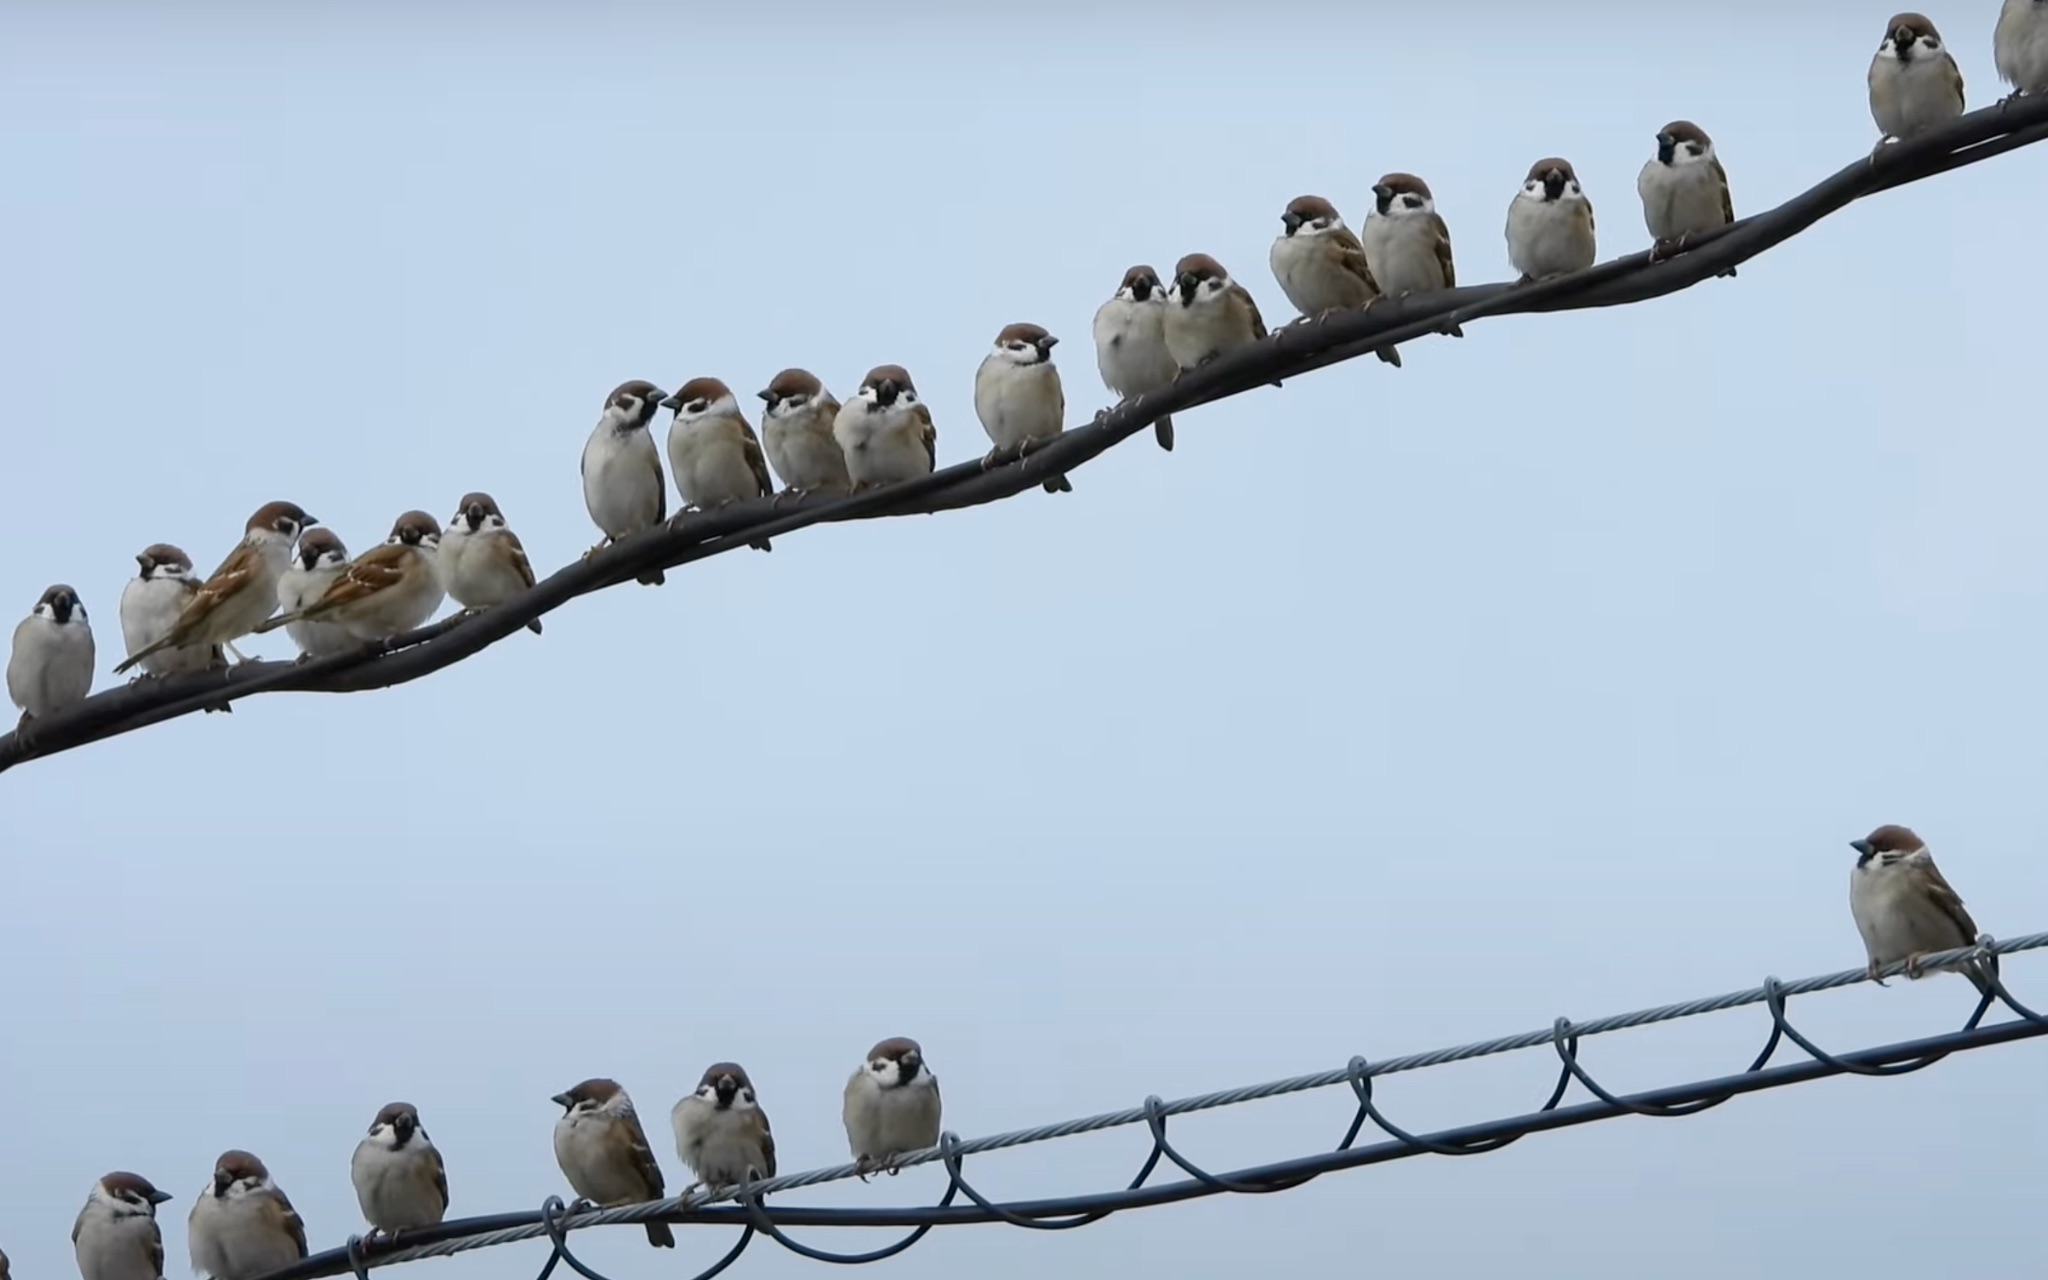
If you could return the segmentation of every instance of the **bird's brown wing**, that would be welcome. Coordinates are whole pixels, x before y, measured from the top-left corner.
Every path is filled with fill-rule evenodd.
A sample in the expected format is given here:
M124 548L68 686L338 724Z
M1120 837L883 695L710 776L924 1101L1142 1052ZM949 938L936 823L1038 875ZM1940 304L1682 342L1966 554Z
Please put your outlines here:
M660 463L658 451L651 449L646 452L647 464L653 476L657 493L657 509L655 523L662 523L667 519L666 504L667 488L664 475Z
M1254 337L1261 340L1268 336L1268 330L1255 302L1249 291L1240 286L1234 286L1249 311Z
M1434 239L1435 254L1441 270L1445 288L1454 288L1456 282L1451 242L1447 225L1440 216L1431 212L1428 221L1435 234Z
M152 1216L150 1223L151 1234L147 1248L151 1266L151 1275L158 1280L162 1279L164 1268L164 1251L160 1226Z
M501 534L511 552L511 562L517 575L525 586L530 588L535 584L536 578L528 557L517 535L507 528Z
M314 618L345 605L354 603L395 585L402 580L406 563L417 552L405 544L384 543L367 551L352 561L318 598L301 611L301 618Z
M918 431L926 452L931 469L936 471L936 432L928 407L921 402L914 406L914 414L918 422ZM772 1160L772 1138L769 1145Z
M646 1188L645 1199L661 1199L664 1195L664 1178L637 1115L629 1109L623 1114L624 1130L628 1135L630 1157Z
M440 1201L441 1207L445 1214L450 1199L443 1156L437 1147L428 1147L427 1149L432 1158L433 1184Z
M308 1246L305 1227L302 1219L282 1191L273 1187L271 1191L280 1226L294 1241L298 1257L302 1259L308 1255Z
M763 450L757 435L750 425L742 421L741 428L744 435L744 454L759 487L759 494L766 495L773 492L773 484Z
M1377 283L1370 270L1362 245L1355 234L1347 228L1335 228L1330 237L1340 250L1339 258L1340 264L1346 271L1363 282L1375 296L1380 292Z
M1724 168L1716 157L1710 160L1711 171L1719 183L1721 194L1721 203L1724 223L1732 223L1734 219L1732 204L1732 197Z
M1959 896L1944 878L1929 855L1923 852L1913 859L1912 870L1922 881L1929 898L1960 930L1965 944L1974 943L1979 931Z

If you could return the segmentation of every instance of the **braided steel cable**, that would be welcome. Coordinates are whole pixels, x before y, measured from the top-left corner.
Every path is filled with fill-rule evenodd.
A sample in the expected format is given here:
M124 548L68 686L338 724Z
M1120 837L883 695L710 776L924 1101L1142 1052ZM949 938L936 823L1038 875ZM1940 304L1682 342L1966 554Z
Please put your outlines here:
M1629 1115L1668 1118L1694 1115L1742 1095L1845 1074L1892 1076L1923 1070L1953 1053L2048 1035L2048 1017L2016 999L2003 983L1998 957L2048 947L2048 932L1999 941L1982 935L1975 946L1924 956L1925 968L1981 957L1989 987L1959 1031L1844 1053L1826 1050L1789 1022L1788 1000L1869 980L1863 968L1785 982L1770 976L1754 988L1580 1022L1560 1017L1549 1028L1382 1060L1355 1057L1339 1068L1169 1101L1150 1096L1137 1107L968 1140L944 1132L937 1147L902 1156L897 1167L940 1162L949 1184L936 1204L893 1208L832 1208L766 1205L769 1195L858 1176L862 1169L846 1164L618 1208L573 1210L553 1195L538 1210L454 1220L373 1244L358 1237L263 1279L306 1280L351 1275L366 1280L370 1269L545 1237L551 1250L536 1280L549 1280L562 1263L586 1280L610 1280L576 1257L567 1237L576 1230L660 1220L679 1225L738 1225L738 1240L694 1280L708 1280L732 1266L760 1236L808 1259L839 1264L868 1264L899 1255L939 1226L1000 1223L1036 1230L1070 1230L1121 1212L1218 1194L1268 1194L1295 1188L1323 1174L1425 1154L1460 1156L1489 1153L1533 1134ZM1585 1038L1759 1004L1771 1019L1769 1034L1754 1060L1739 1073L1617 1096L1599 1083L1579 1053ZM1339 1085L1349 1086L1356 1106L1347 1130L1333 1150L1222 1174L1207 1170L1179 1150L1167 1136L1170 1118ZM1409 1133L1387 1117L1374 1100L1374 1081L1384 1076L1540 1047L1558 1058L1558 1074L1546 1100L1531 1112L1424 1134ZM965 1157L1136 1124L1146 1125L1151 1148L1122 1189L1064 1197L999 1203L983 1195L963 1175ZM908 1235L866 1253L844 1254L818 1249L788 1236L786 1227L905 1228ZM1187 1176L1178 1182L1148 1184L1163 1160ZM1806 1057L1773 1067L1770 1061L1788 1041ZM2015 1016L1987 1027L1983 1020L1996 1003ZM1562 1105L1575 1081L1593 1100ZM1388 1139L1356 1145L1368 1122ZM1879 979L1904 972L1903 963L1880 969Z
M815 524L939 512L1007 499L1076 469L1169 415L1253 391L1311 371L1492 316L1587 309L1644 302L1720 276L1861 199L2048 139L2048 96L2022 98L1980 109L1919 136L1880 148L1777 207L1688 239L1684 252L1656 261L1648 250L1535 284L1492 283L1383 299L1368 310L1335 313L1287 327L1183 376L1163 390L1125 400L1086 423L991 466L979 459L849 497L822 494L753 499L708 512L687 513L571 563L517 596L477 616L454 615L363 650L304 661L260 661L111 688L38 720L31 738L0 733L0 770L267 691L354 693L411 682L466 659L579 596L627 583L652 568L670 569Z

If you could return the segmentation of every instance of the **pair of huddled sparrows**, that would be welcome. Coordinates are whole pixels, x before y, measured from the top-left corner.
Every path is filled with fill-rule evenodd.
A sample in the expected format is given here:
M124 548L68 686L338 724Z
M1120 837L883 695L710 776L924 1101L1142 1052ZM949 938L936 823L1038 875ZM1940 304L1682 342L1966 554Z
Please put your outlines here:
M651 430L658 409L672 411L664 451L685 511L711 510L776 492L769 468L783 481L782 494L849 493L928 475L936 469L936 426L908 371L893 363L869 370L852 401L842 404L809 369L783 369L756 395L765 406L758 436L729 385L716 377L695 377L670 394L645 379L628 380L611 391L582 451L581 477L588 514L605 538L591 552L667 520L667 482ZM1050 353L1060 339L1035 323L1005 325L977 370L974 386L975 411L993 444L988 460L1062 433L1065 413L1064 393ZM1043 482L1048 493L1071 490L1064 476ZM638 577L642 583L659 586L666 576L658 568ZM773 550L767 538L749 542L756 550Z
M305 1225L260 1158L244 1150L223 1152L187 1220L192 1269L215 1280L252 1280L308 1256ZM594 1077L551 1099L565 1109L552 1134L556 1159L581 1204L609 1207L663 1198L664 1180L628 1094L611 1079ZM941 1122L941 1094L916 1041L898 1036L876 1044L844 1087L842 1115L851 1152L862 1172L893 1171L898 1157L937 1145ZM351 1158L351 1179L362 1213L377 1234L389 1237L442 1222L450 1200L445 1165L412 1105L398 1101L381 1108ZM670 1113L678 1153L698 1179L692 1186L726 1187L776 1175L774 1139L749 1077L737 1063L716 1063ZM136 1173L116 1171L99 1178L74 1224L72 1238L82 1280L162 1280L164 1257L155 1207L173 1198ZM667 1223L645 1223L650 1244L672 1248L675 1239Z
M1881 133L1880 148L1888 142L1908 138L1960 116L1965 108L1965 88L1961 70L1930 19L1913 11L1892 16L1867 75L1871 114ZM2001 79L2015 90L2005 101L2048 92L2048 0L2004 0L1993 33L1994 65Z

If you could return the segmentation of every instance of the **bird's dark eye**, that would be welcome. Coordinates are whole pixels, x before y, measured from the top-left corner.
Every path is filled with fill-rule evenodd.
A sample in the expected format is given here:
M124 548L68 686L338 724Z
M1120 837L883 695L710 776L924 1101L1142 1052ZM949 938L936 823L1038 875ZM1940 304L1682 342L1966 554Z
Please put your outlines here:
M704 411L708 406L708 402L703 399L698 399L688 402L686 408L693 413L699 413Z

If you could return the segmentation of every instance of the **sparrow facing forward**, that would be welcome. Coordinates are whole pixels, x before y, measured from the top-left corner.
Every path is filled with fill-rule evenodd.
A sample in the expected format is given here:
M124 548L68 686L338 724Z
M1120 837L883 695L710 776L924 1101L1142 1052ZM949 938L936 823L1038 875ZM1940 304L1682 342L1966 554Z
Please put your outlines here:
M666 489L658 453L649 432L652 418L665 394L652 383L635 379L621 384L609 394L599 421L586 442L580 466L587 511L605 536L605 540L585 553L586 557L616 541L666 521ZM661 586L666 576L658 567L637 576L638 583Z
M440 535L437 559L447 593L471 613L497 606L534 585L536 578L519 537L511 530L494 499L487 492L466 493ZM528 622L525 627L536 635L543 633L540 619Z
M22 712L16 733L28 734L30 722L89 696L95 662L95 647L85 609L72 587L58 583L45 590L29 616L16 626L5 680L10 699Z
M276 607L278 580L290 562L293 545L304 529L319 522L294 503L279 501L265 504L249 517L242 540L202 584L167 632L113 668L120 675L155 653L169 649L231 645L234 640L254 632Z
M1265 338L1268 332L1251 294L1234 280L1215 258L1198 252L1184 256L1176 263L1174 288L1168 299L1162 332L1168 353L1182 372L1208 364L1229 351Z
M430 1141L415 1108L401 1101L383 1106L352 1156L351 1177L364 1218L378 1231L390 1236L406 1229L435 1225L442 1221L450 1199L442 1156Z
M1451 289L1457 284L1448 227L1436 211L1430 187L1419 177L1402 171L1385 174L1373 188L1375 207L1369 211L1358 237L1369 267L1384 296L1403 298L1412 293ZM1452 322L1441 330L1448 336L1463 337L1461 328Z
M595 1077L553 1097L552 1101L566 1109L553 1128L553 1144L557 1161L572 1188L582 1200L605 1208L660 1199L664 1194L664 1180L629 1096L614 1080ZM669 1224L651 1221L644 1224L651 1246L674 1248L675 1240Z
M193 1271L217 1280L252 1280L306 1258L308 1251L304 1223L259 1158L247 1151L229 1150L218 1158L210 1184L198 1196L188 1217L188 1244Z
M765 404L761 437L768 461L785 486L785 492L799 496L813 492L846 492L851 484L845 457L833 434L833 424L842 406L813 373L801 368L787 368L776 375L757 395Z
M1360 242L1327 198L1306 194L1291 201L1281 215L1283 233L1273 241L1269 254L1270 266L1285 295L1300 314L1299 324L1335 311L1365 308L1378 300L1380 292ZM1381 361L1400 367L1399 351L1390 347L1375 351Z
M293 614L319 598L347 567L349 555L340 537L324 527L307 530L300 538L292 559L278 579L277 603L284 614ZM301 650L299 661L358 650L362 645L344 629L332 623L298 620L285 623L287 634Z
M900 1037L883 1040L870 1050L865 1064L851 1075L844 1090L842 1115L851 1151L865 1181L866 1174L877 1169L896 1174L895 1159L904 1154L937 1146L941 1130L941 1099L937 1080L923 1065L921 1046L913 1039Z
M1871 113L1881 133L1880 149L1888 139L1905 139L1961 115L1965 107L1964 80L1954 58L1949 54L1933 24L1922 14L1908 12L1895 15L1887 25L1885 36L1871 62L1867 78Z
M2018 96L2048 93L2048 4L2041 0L2004 0L1994 31L1994 63L2000 77L2015 90L2003 102L2007 103Z
M1064 395L1057 367L1051 361L1051 349L1060 340L1040 326L1028 323L1007 324L996 336L993 348L980 364L974 379L974 405L978 417L994 446L983 462L988 467L1006 450L1021 450L1028 443L1057 436L1064 430ZM1047 493L1072 492L1072 486L1063 474L1045 480L1042 487Z
M1583 190L1569 161L1551 156L1533 164L1507 213L1506 235L1511 264L1521 274L1518 283L1527 283L1590 268L1596 258L1596 227L1593 206Z
M136 1173L110 1172L96 1182L72 1229L71 1237L82 1280L162 1280L164 1255L160 1228L155 1219L155 1206L173 1198Z
M1684 250L1687 237L1732 223L1734 217L1728 180L1709 136L1690 120L1671 121L1656 135L1657 151L1639 173L1638 190L1643 206L1646 225L1653 238L1652 262ZM1737 274L1733 266L1717 275L1731 277Z
M716 1063L707 1068L695 1092L682 1098L672 1109L671 1120L679 1155L697 1178L682 1194L686 1196L700 1186L718 1188L776 1176L775 1147L767 1116L758 1104L753 1086L743 1068L733 1063Z
M132 655L166 633L199 590L189 555L176 545L159 543L149 546L135 556L141 573L128 581L119 600L118 613L125 650ZM149 655L140 663L144 676L165 677L226 665L221 646L163 649Z
M1868 975L1875 981L1879 967L1904 960L1908 979L1921 978L1920 957L1924 954L1974 945L1979 932L1961 900L1939 872L1924 842L1910 828L1886 823L1850 845L1859 855L1851 876L1850 899L1851 912L1868 952ZM1964 973L1983 994L1993 993L1977 959L1967 959L1944 969Z
M930 411L921 401L908 372L900 365L882 365L869 370L855 398L843 406L835 417L833 433L847 463L852 491L931 475L936 465L936 434Z
M439 523L425 511L405 511L395 522L388 540L355 558L315 600L292 613L279 614L255 628L260 633L300 620L324 621L340 627L359 642L372 643L403 635L423 625L439 607L445 595L436 555L441 534Z
M1141 263L1128 269L1114 295L1097 310L1092 326L1099 372L1105 385L1123 399L1159 390L1173 383L1179 368L1165 347L1163 328L1168 294L1152 267ZM1169 414L1154 422L1155 437L1161 449L1172 451L1174 440L1172 420Z
M693 378L659 404L675 412L667 438L668 458L685 509L711 510L774 491L763 448L728 385L715 377ZM748 546L761 551L773 550L768 539L751 540Z

